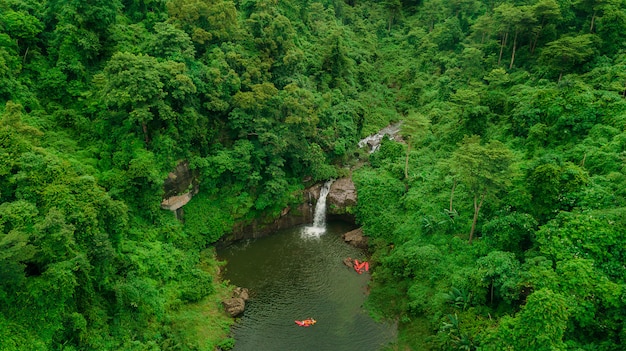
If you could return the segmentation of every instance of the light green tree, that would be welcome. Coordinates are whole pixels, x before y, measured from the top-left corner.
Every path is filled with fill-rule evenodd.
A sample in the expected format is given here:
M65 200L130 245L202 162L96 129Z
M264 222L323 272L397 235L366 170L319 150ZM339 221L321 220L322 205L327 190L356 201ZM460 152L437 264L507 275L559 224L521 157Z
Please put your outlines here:
M417 112L412 111L402 120L401 132L407 143L404 172L405 177L408 181L409 176L408 172L409 166L409 158L412 144L421 141L426 136L429 131L430 125L431 123L427 116Z
M505 145L498 141L492 141L485 145L481 145L481 140L480 136L475 135L470 137L466 136L459 145L459 147L453 154L450 161L450 168L453 175L459 182L465 184L473 198L474 213L471 227L469 235L469 242L471 245L478 217L481 208L485 200L489 196L495 196L497 192L501 190L510 184L512 173L513 154Z
M539 24L533 28L534 38L531 44L531 53L534 53L540 36L544 30L551 22L560 20L562 18L559 5L555 0L540 0L535 4L533 5L532 10Z
M154 121L157 128L167 124L176 126L189 96L197 91L192 79L187 75L185 64L172 61L159 62L156 58L148 55L136 55L129 53L117 53L109 60L102 75L96 77L100 82L103 101L110 109L131 121L131 125L135 124L140 126L146 144L150 144L151 138L150 122ZM125 121L120 122L125 125Z
M594 32L594 26L597 18L603 14L605 10L611 10L615 7L623 6L624 5L622 0L578 0L573 2L574 7L591 14L589 30L590 34Z
M212 0L169 0L166 5L170 17L170 21L177 25L187 32L193 41L199 44L204 44L213 43L221 40L225 40L237 34L238 28L237 11L232 1Z
M559 72L559 81L561 80L563 73L584 62L591 58L595 51L595 46L594 42L597 38L591 34L586 34L575 36L566 36L549 43L542 49L540 59L542 62L554 71Z
M505 317L501 319L496 336L496 340L487 344L484 350L508 350L512 351L523 350L552 351L565 351L566 347L563 338L568 325L569 313L569 301L561 294L545 288L536 291L528 297L526 304L516 317Z
M517 47L518 35L521 33L529 31L536 20L534 14L529 6L517 6L507 3L503 3L494 9L494 20L499 26L499 32L501 35L501 42L498 63L499 66L502 58L504 47L507 46L507 42L511 31L513 32L513 41L511 57L509 68L510 70L513 66Z

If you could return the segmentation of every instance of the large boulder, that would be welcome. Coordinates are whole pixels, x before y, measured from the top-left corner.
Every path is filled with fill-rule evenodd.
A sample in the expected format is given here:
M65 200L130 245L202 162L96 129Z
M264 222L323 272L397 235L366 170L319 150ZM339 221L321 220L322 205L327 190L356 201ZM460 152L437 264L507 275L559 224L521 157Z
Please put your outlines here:
M193 192L188 192L184 194L172 196L168 198L162 200L161 208L172 211L177 211L185 205L190 201L194 194Z
M247 301L249 298L249 290L246 288L237 287L233 290L232 297L244 299L242 300Z
M327 197L327 204L338 209L342 209L344 213L346 209L355 206L357 203L357 194L355 185L351 178L341 178L332 183L330 190Z
M231 298L224 300L222 303L226 312L232 317L236 317L243 313L245 309L245 303L249 298L249 292L247 288L236 287L233 291Z
M223 305L225 310L228 314L228 315L232 317L236 317L243 313L245 309L245 302L246 301L241 298L230 298L222 302Z
M368 249L368 238L364 236L362 228L359 228L346 233L342 237L344 241L353 246L359 248L364 249Z
M327 214L329 218L342 220L351 223L355 223L354 208L357 203L357 193L356 188L351 178L341 178L333 182L327 197Z

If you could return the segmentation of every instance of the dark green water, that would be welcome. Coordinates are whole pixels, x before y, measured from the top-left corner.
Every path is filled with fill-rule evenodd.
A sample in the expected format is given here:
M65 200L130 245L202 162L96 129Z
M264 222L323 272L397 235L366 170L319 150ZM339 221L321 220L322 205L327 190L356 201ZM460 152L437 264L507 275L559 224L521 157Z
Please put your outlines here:
M279 232L268 237L240 242L218 250L218 257L228 262L223 277L235 285L248 288L251 296L244 313L232 330L236 341L234 351L377 351L395 338L395 326L373 321L362 307L366 297L369 274L360 275L343 264L342 260L347 257L364 258L363 252L344 243L340 236L351 228L341 223L328 223L326 233L318 237L302 234L302 227ZM299 327L293 321L309 318L317 319L317 324L311 327Z

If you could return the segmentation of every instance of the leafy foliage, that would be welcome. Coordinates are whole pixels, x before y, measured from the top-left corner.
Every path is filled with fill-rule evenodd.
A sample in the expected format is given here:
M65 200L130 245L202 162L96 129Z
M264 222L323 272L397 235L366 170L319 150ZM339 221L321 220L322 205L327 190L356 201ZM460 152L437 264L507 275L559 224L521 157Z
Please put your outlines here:
M0 339L4 349L61 350L204 350L233 347L233 339L227 338L228 319L219 312L216 262L204 251L239 222L276 214L293 202L304 183L352 174L360 196L355 215L372 242L374 269L369 306L373 313L402 321L398 348L480 350L554 349L614 350L624 343L624 219L626 176L624 165L626 106L625 46L626 16L624 0L537 1L278 1L169 0L63 1L8 0L0 3ZM187 205L184 223L160 209L165 176L180 160L187 160L200 179L200 193ZM402 119L404 143L384 139L379 151L369 155L356 148L358 140ZM212 311L208 323L200 311Z

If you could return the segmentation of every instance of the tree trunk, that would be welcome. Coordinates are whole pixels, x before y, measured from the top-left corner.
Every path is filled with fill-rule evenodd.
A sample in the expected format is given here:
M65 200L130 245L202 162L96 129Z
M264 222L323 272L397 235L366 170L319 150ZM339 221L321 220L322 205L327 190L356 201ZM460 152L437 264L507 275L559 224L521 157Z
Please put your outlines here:
M586 159L586 155L588 154L585 153L581 162L581 167L585 168L584 167Z
M541 30L539 30L536 34L533 43L531 45L531 53L534 54L537 44L538 40Z
M409 137L408 144L408 146L406 154L405 163L405 179L409 180L408 179L408 171L409 157L411 146L411 142Z
M514 39L513 47L512 52L511 60L510 64L509 69L512 69L514 63L515 57L516 48L516 44L518 33L517 29L515 32Z
M538 31L537 32L535 36L534 40L531 45L531 53L535 53L534 52L536 48L539 36L542 31L545 24L545 18L546 17L542 18L542 21Z
M457 180L455 178L454 180L451 192L449 208L450 214L453 210L453 197L455 189L457 184Z
M595 10L592 16L590 27L590 33L594 32L593 31L594 24L596 16L596 12Z
M481 194L480 197L480 202L478 202L478 197L480 196L476 194L474 197L474 210L475 210L471 228L469 236L469 243L471 246L472 242L473 236L475 229L479 212L484 200L485 196L485 194Z
M149 140L147 124L144 122L142 122L142 128L144 135L144 137L146 145L150 144L149 143Z
M29 48L28 46L24 54L23 59L23 64L27 63L26 62L27 55L29 50Z
M502 38L501 41L501 45L498 62L498 65L500 65L503 52L503 49L506 44L506 40L508 36L508 32L506 32Z

